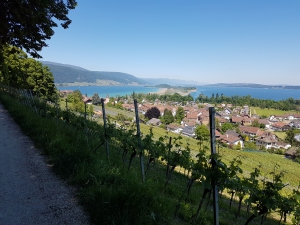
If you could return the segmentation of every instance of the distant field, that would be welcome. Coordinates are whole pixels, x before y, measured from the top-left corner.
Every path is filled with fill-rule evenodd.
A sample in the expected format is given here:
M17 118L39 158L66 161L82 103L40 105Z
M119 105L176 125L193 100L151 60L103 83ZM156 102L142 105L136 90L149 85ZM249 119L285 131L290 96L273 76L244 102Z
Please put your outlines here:
M282 115L290 113L296 113L296 111L287 111L272 109L261 109L258 107L251 107L252 114L258 114L259 116L266 115L264 116L277 115Z

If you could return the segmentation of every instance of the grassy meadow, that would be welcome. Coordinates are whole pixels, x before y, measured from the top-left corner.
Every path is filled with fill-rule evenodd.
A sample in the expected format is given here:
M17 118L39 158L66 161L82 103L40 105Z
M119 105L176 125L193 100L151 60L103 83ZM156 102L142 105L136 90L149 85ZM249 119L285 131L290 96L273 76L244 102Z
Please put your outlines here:
M260 116L266 116L268 117L272 115L276 115L293 114L298 112L295 111L287 111L272 109L266 109L268 108L262 109L258 107L251 107L251 113L254 114L258 114Z

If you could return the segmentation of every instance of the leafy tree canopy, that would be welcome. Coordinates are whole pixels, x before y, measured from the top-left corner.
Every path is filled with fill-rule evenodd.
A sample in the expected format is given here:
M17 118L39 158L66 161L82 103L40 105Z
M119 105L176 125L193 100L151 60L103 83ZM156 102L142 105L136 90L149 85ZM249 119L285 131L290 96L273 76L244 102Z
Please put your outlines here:
M172 114L172 111L168 109L165 109L164 112L163 119L166 124L170 124L170 123L174 122L174 118Z
M92 97L92 104L93 104L97 105L101 103L101 99L98 93L94 93L94 95Z
M158 108L157 107L153 107L149 109L148 109L145 114L145 117L149 119L149 120L153 118L159 118L160 114L160 112Z
M2 68L0 71L0 82L15 88L32 90L33 94L47 99L52 99L56 95L57 91L55 87L53 74L50 71L48 67L44 66L38 61L32 58L28 58L26 53L16 47L8 46L3 49L3 59Z
M76 0L4 0L0 0L0 53L1 51L1 46L12 45L24 49L32 56L36 58L42 58L38 53L43 47L47 46L46 42L54 33L53 28L58 26L57 21L61 21L61 25L65 30L70 25L71 21L68 17L69 10L74 9L77 4Z
M175 119L177 120L175 121L179 123L184 119L185 115L185 112L183 108L184 107L179 106L176 112Z
M75 111L78 112L84 112L84 105L82 93L78 90L75 90L73 93L68 95L68 102L71 103L70 108L70 109Z
M223 125L221 127L221 131L223 134L228 130L232 130L233 129L233 125L231 123L227 122L223 123Z
M201 141L209 140L210 134L209 129L204 125L200 125L196 127L195 133L198 140L203 140Z
M2 0L0 3L0 46L11 45L24 49L32 56L36 58L42 58L37 52L41 51L43 47L47 46L45 41L50 38L54 33L53 28L58 26L56 21L60 21L63 28L66 29L70 25L71 21L68 17L69 10L74 9L77 4L76 0L38 0L40 1L32 0Z

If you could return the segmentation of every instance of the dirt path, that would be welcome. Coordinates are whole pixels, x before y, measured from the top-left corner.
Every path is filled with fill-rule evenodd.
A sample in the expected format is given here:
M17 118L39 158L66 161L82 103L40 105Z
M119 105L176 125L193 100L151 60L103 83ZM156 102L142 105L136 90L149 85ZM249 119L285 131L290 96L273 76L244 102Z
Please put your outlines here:
M0 103L0 225L50 225L71 224L77 225L88 224L88 218L77 203L75 196L75 190L69 186L51 172L51 168L47 165L46 160L34 146L32 142L22 133L20 129L8 114Z

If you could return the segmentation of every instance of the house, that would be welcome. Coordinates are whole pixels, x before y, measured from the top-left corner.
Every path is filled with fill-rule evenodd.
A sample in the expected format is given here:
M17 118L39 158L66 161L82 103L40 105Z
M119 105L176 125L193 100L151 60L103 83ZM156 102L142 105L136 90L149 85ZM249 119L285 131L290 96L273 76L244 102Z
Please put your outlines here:
M243 126L241 125L238 127L241 133L244 134L245 134L252 137L257 136L258 136L264 132L259 129L260 128L249 126Z
M276 139L270 136L268 137L260 137L256 139L256 145L258 146L262 146L266 149L273 148L275 148L277 141Z
M181 133L182 129L183 131L183 128L177 125L173 124L169 124L168 126L167 124L167 130L172 132L175 133L179 133L177 134Z
M252 119L248 116L232 116L231 121L231 123L237 124L248 125L248 126L252 125Z
M300 129L300 120L295 120L289 123L290 128L291 127L296 129Z
M294 137L296 140L300 142L300 134L296 134Z
M236 137L238 136L227 134L223 134L225 135L221 135L218 139L221 143L224 143L230 146L235 146L240 145L242 149L244 146L244 145L243 141L241 137Z
M273 122L283 121L284 120L284 116L282 115L272 115L269 117L269 121L275 123Z
M289 159L295 159L296 157L297 150L300 149L296 147L292 147L285 152L285 157Z
M275 131L285 131L291 129L291 128L288 124L281 122L275 122L277 123L273 123L270 128Z
M193 138L196 137L195 130L196 128L193 126L187 126L183 128L182 133L182 134L186 136L193 137Z
M156 118L154 118L150 119L147 123L147 125L159 126L161 124L161 120Z
M82 95L82 99L84 103L89 104L91 104L92 103L92 99L87 97L84 95Z
M241 135L235 131L233 130L227 130L224 135L231 135L232 136L241 137Z
M269 129L270 128L270 124L269 120L265 119L258 119L258 121L260 124L264 124L266 129Z
M277 148L288 149L292 146L289 144L281 141L277 141L275 145L276 147Z

